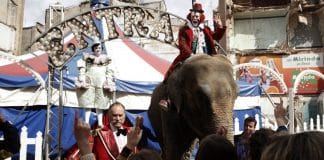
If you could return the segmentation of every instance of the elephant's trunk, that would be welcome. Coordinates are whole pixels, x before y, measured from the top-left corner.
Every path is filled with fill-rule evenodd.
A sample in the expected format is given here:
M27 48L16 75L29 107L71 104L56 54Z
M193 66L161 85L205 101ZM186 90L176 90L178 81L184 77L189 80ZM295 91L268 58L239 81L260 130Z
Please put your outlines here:
M226 138L232 142L234 145L234 139L233 118L233 110L231 109L224 109L227 108L232 108L230 107L224 107L225 105L220 105L218 102L217 105L219 107L214 107L214 112L217 116L216 117L216 122L218 127L216 132L219 132L222 126L223 127L224 127L227 132L225 134L226 134ZM217 104L213 104L213 106L215 105ZM227 105L229 104L225 104ZM224 133L224 131L222 132Z

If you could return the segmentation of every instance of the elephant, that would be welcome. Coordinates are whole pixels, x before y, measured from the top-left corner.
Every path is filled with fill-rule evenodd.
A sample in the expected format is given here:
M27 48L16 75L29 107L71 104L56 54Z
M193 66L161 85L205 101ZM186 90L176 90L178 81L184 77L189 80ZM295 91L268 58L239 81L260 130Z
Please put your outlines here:
M168 160L176 160L185 159L186 154L196 139L201 139L208 135L217 133L220 128L225 128L225 135L229 140L233 142L233 106L238 93L238 89L233 76L233 70L231 62L225 56L221 55L212 56L206 55L197 55L189 58L173 71L166 82L160 83L154 90L151 97L151 102L148 111L148 115L162 150L162 158ZM167 96L171 102L166 108L159 105L159 101Z

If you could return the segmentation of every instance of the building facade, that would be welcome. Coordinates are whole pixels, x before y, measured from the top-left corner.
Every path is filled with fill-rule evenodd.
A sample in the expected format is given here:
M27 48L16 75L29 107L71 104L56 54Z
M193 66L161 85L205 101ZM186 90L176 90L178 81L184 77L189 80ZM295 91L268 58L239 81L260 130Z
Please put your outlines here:
M301 71L309 69L324 73L324 66L323 62L324 56L324 0L274 0L270 1L260 0L227 0L225 1L219 1L219 11L225 19L228 29L226 37L222 42L223 45L227 50L234 64L253 63L259 63L270 68L280 75L288 89L292 88L297 76ZM296 108L303 113L303 119L308 120L319 112L323 107L319 96L324 90L324 81L314 75L308 75L303 77L302 81L298 86L298 90L296 94L302 97L299 104ZM268 94L272 95L277 103L280 97L284 97L286 102L288 101L287 97L288 93L284 91L278 82L270 75L266 73L267 80L264 88ZM273 112L273 108L269 102L268 98L264 97L261 104L268 105L268 109L265 113ZM250 69L252 75L258 75L263 72L259 69Z
M23 23L24 5L25 1L23 0L0 0L1 4L0 9L0 30L1 34L0 45L0 50L14 55L19 55L21 52L21 47L22 31Z

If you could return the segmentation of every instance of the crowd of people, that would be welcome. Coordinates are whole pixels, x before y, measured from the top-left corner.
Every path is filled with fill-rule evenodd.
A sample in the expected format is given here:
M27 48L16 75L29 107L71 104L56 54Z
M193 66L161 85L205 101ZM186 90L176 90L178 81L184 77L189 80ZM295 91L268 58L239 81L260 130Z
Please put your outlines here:
M214 134L207 136L200 141L198 151L195 157L196 160L213 160L217 159L238 160L302 160L307 159L320 160L324 158L324 155L322 151L324 148L324 132L315 131L311 131L293 134L289 134L285 125L281 125L282 120L286 114L285 110L282 104L280 102L274 110L277 122L280 125L276 131L266 128L255 130L257 122L253 117L246 118L244 124L244 130L242 134L236 136L234 144L222 135ZM104 159L127 160L157 160L162 159L159 153L153 150L147 149L138 150L137 146L142 137L143 130L142 129L143 118L139 116L136 118L136 122L134 126L128 128L124 138L127 140L122 144L123 145L115 148L118 148L117 154L110 155L107 147L99 152L94 152L91 147L88 137L90 136L91 130L90 125L79 118L76 113L74 129L74 132L78 147L80 150L80 160L90 160L101 159L106 156ZM119 141L117 137L119 129L123 129L123 123L125 123L124 107L121 107L119 102L109 107L109 118L112 119L109 125L111 132L115 135L110 140L106 139L111 143L116 140L115 145L118 145ZM119 113L113 110L120 110Z

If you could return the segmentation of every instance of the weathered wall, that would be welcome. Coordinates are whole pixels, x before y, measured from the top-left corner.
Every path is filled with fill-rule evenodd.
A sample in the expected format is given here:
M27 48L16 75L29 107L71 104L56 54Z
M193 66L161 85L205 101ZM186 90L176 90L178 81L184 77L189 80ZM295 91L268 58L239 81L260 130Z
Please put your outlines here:
M322 42L322 46L324 46L324 17L323 19L324 15L324 9L321 9L323 10L318 13L318 17L322 17L320 18L319 19L319 23L318 27L320 32Z
M249 6L258 7L263 6L261 7L268 6L285 5L290 3L290 0L233 0L234 4L236 4L244 6Z
M263 49L278 48L284 42L286 35L286 17L274 17L272 18L263 18L255 19L251 18L241 19L234 20L234 36L230 42L230 47L233 49L243 50L250 49Z
M8 27L8 26L1 23L0 24L1 37L0 40L0 50L7 51L11 51L11 53L14 49L15 39L15 30L10 27Z
M8 0L1 0L2 5L1 3L0 8L0 22L4 23L8 22L7 21L8 7L7 6Z
M0 41L4 43L0 44L0 49L4 50L4 51L12 53L16 55L20 55L20 50L22 30L23 20L24 4L24 0L1 0L0 13L0 22L1 26L0 28L1 36L2 36ZM9 35L15 37L8 37ZM7 44L10 43L12 44Z
M322 47L323 45L322 41L323 37L320 33L324 33L319 30L323 30L323 24L320 24L320 22L323 23L323 17L321 17L317 14L307 13L309 14L295 14L290 17L289 30L289 45L292 49L294 47L299 48L303 48Z
M44 31L45 28L44 25L40 24L41 23L36 23L36 26L28 27L27 27L23 29L22 40L22 54L37 50L39 49L33 48L28 48Z

